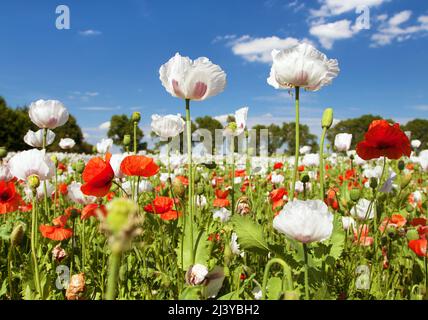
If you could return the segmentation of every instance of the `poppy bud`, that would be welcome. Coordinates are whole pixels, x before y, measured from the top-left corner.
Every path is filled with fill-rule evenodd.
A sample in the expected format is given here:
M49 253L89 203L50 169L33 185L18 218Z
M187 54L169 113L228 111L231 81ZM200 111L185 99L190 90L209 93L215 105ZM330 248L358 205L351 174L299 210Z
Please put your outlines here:
M131 142L131 136L129 134L125 134L127 135L124 135L123 140L123 145L125 146L129 146Z
M76 274L72 276L68 287L66 291L66 296L67 300L83 300L84 298L84 294L86 290L84 273L79 273L81 274Z
M400 185L401 189L403 189L407 187L411 181L412 179L412 175L410 174L409 174L405 175L405 176L401 178Z
M378 181L377 178L371 178L370 181L370 186L372 189L376 189L378 185Z
M356 188L353 188L350 192L350 197L352 201L356 202L360 199L361 195L361 193L360 189Z
M403 160L400 160L397 165L397 167L399 170L400 171L404 170L405 166L405 164Z
M12 246L15 247L20 245L22 241L24 234L24 227L22 223L20 223L14 228L10 236Z
M200 171L196 171L194 177L194 182L197 183L200 181L201 177L200 173L198 172Z
M83 173L83 172L85 168L85 162L83 160L79 160L75 165L75 168L76 172L80 174Z
M414 210L413 206L411 204L407 204L406 209L406 210L408 213L412 213Z
M301 180L301 182L305 184L309 182L310 179L308 175L304 175Z
M227 242L225 245L224 252L224 262L226 266L230 266L229 265L232 259L233 255L232 251L231 250L230 246Z
M349 158L351 158L349 159L353 161L355 158L353 154L351 154Z
M32 190L36 190L40 185L40 180L38 176L36 175L32 175L27 178L28 187L29 186Z
M56 168L58 165L58 160L56 155L52 155L51 158L51 159L55 166Z
M197 195L201 195L204 194L205 190L204 185L200 184L199 183L196 187L196 193Z
M325 108L322 118L322 128L326 128L328 129L332 126L333 122L333 109L331 108L327 108L326 110Z
M172 188L175 195L179 197L183 197L185 193L185 187L181 180L175 177L172 183Z
M97 148L98 147L94 146L92 148L92 153L95 153L93 154L97 153Z
M140 112L133 112L132 116L131 117L132 122L135 123L139 123L141 119L141 115Z
M417 230L415 229L409 229L406 234L406 236L409 241L414 240L418 240L419 238L419 234Z
M5 148L7 147L0 147L0 159L2 159L6 157L8 153L7 149Z
M396 228L392 227L388 227L387 231L388 235L391 239L395 239L397 234L397 232Z
M108 214L106 220L108 228L115 234L118 234L128 223L128 219L131 214L134 214L137 209L135 203L130 200L126 199L115 199L107 205Z

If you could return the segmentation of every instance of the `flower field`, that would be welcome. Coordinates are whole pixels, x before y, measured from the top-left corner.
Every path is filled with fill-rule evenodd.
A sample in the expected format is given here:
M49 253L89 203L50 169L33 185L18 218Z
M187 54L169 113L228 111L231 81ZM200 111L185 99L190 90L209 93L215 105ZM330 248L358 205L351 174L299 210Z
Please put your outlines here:
M337 134L331 146L326 146L325 138L333 126L333 108L326 109L319 124L322 131L319 150L311 153L311 148L300 144L299 117L302 96L332 84L340 72L338 60L329 58L309 44L301 43L289 49L272 51L273 63L267 83L277 90L289 91L295 100L295 150L290 154L266 154L249 149L251 130L247 125L248 108L241 108L221 132L221 150L208 150L204 153L194 152L191 125L193 107L223 92L226 87L226 72L205 57L192 60L177 54L160 67L159 75L166 94L182 104L182 115L153 115L151 126L153 132L166 143L164 152L147 153L137 147L137 129L142 115L136 111L130 116L134 129L122 138L126 153L111 153L113 140L105 139L98 144L93 155L70 153L76 142L69 138L61 139L58 146L65 152L50 152L56 130L69 121L69 112L62 102L54 100L39 100L29 105L28 116L40 130L21 137L29 146L27 151L10 152L0 147L0 299L9 300L33 299L50 300L208 300L262 300L422 300L428 298L427 234L428 184L428 150L420 150L420 141L415 140L396 123L377 119L367 127L362 140L351 150L353 131Z

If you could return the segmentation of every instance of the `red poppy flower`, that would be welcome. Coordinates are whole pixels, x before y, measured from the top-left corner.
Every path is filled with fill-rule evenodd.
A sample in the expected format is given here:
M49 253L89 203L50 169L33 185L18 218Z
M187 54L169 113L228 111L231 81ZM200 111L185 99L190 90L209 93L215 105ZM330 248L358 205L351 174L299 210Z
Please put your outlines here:
M422 226L426 226L427 224L427 219L423 218L415 218L409 223L413 226L417 226L421 225Z
M427 256L427 240L425 239L419 239L417 240L413 240L409 241L408 245L411 250L415 252L418 256L423 257Z
M69 217L69 216L66 212L66 214L59 216L53 219L52 224L53 222L54 226L61 227L65 227Z
M153 213L159 214L160 218L163 220L167 221L179 219L177 218L181 216L181 213L177 211L173 210L174 201L172 198L160 196L157 196L153 201L152 203L145 206L144 210L148 212Z
M235 170L235 177L245 177L246 173L246 170L244 169L240 169L242 170Z
M216 198L222 199L226 199L227 198L229 194L229 190L221 191L223 190L217 189L215 192Z
M273 168L275 169L273 170L282 169L283 167L283 163L279 162L277 162L278 163L275 163Z
M368 236L369 232L369 228L368 225L363 225L359 227L359 233L354 227L354 244L359 244L363 246L369 246L373 244L374 242L374 238Z
M368 131L365 135L364 141L358 143L356 150L358 155L365 160L375 159L383 156L392 159L399 159L404 155L409 157L411 152L411 145L409 139L401 129L399 124L397 122L393 125L389 124L386 120L376 120L371 123Z
M214 198L213 206L216 207L221 207L219 208L228 207L230 205L230 201L228 199L216 198L215 200Z
M112 181L114 177L114 172L110 164L111 154L107 153L105 161L99 157L93 158L89 161L84 170L82 176L84 183L81 187L81 191L86 195L89 195L99 197L104 197L109 191L112 185Z
M176 176L175 178L179 180L184 186L188 186L189 182L187 177L183 176Z
M60 226L56 226L40 225L39 229L43 237L46 238L57 241L62 241L68 239L73 235L73 231L70 229L65 228Z
M90 218L91 217L98 217L98 214L100 214L104 216L104 217L107 216L107 211L105 206L94 203L92 204L86 205L83 209L81 213L81 220L85 220Z
M153 202L149 204L144 207L144 210L151 213L162 214L172 210L174 204L174 200L172 198L161 196L157 196L153 201Z
M60 183L58 187L59 192L63 195L67 195L68 192L67 185L66 183Z
M287 192L285 188L280 188L273 190L270 194L270 198L272 201L273 202L283 199L284 196L287 195Z
M59 162L58 165L58 170L62 170L64 173L67 169L67 168L64 163Z
M152 158L146 157L142 155L132 155L126 157L121 163L120 168L124 175L131 176L150 177L154 175L159 171L159 167Z
M23 202L21 196L16 191L15 186L13 182L10 182L0 181L0 214L3 214L16 211L18 210L20 205L24 203Z
M303 172L305 170L305 166L304 165L300 165L298 168L298 169L299 172Z

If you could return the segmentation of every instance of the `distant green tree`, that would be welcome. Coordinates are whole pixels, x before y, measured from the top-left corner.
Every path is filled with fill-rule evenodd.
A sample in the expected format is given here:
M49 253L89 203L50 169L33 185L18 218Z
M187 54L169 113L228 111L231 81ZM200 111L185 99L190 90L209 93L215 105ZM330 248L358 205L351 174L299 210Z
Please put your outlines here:
M299 128L300 134L300 146L304 146L306 145L312 147L311 152L318 152L318 137L310 132L308 125L300 124ZM287 150L290 155L295 153L296 140L295 142L295 131L296 133L295 127L296 125L294 121L289 123L283 123L282 128L282 132L285 138L285 141L287 145Z
M6 101L0 97L0 144L5 147L10 151L17 151L26 150L32 148L26 144L23 139L28 130L36 131L40 129L32 123L28 115L28 107L20 107L13 109L7 106ZM66 124L53 130L56 136L54 142L46 149L49 151L58 151L65 152L58 145L61 138L72 138L77 144L70 150L65 151L68 152L78 152L91 153L92 147L91 145L84 141L83 135L81 129L78 125L76 120L71 114Z
M114 144L122 147L122 151L126 151L123 145L123 137L127 134L131 135L131 142L130 151L133 147L133 123L130 117L124 114L121 115L115 115L111 117L110 123L110 127L108 131L107 136L112 139ZM137 146L138 150L147 150L147 143L140 141L143 139L144 135L143 131L137 126Z
M403 131L410 131L411 133L411 138L412 140L416 139L421 141L421 149L425 149L427 148L428 140L428 120L424 119L415 119L405 124L407 125L402 126Z

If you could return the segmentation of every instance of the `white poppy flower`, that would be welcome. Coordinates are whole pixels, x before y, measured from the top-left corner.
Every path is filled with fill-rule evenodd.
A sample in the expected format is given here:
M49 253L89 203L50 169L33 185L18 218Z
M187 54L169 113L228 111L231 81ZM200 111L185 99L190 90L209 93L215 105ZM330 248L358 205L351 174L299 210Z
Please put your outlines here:
M121 154L113 154L110 159L110 164L114 172L116 178L122 179L124 176L120 168L120 166L125 157L126 157L131 154L127 153L123 153Z
M219 219L222 223L226 222L230 219L231 213L229 210L223 207L218 210L215 211L213 215L213 219Z
M344 230L349 230L350 228L355 226L355 221L352 217L348 217L344 216L343 218L342 216L342 223Z
M107 153L109 151L113 144L113 140L111 139L105 139L103 138L100 142L96 144L96 148L98 153L103 154Z
M341 134L337 134L335 137L334 145L337 151L339 151L344 152L349 150L351 145L352 139L352 134L344 133L339 133Z
M370 204L372 202L366 199L360 199L355 206L351 209L351 213L352 215L360 220L372 219L374 218L376 209L375 208L376 206L374 202L369 210L368 211Z
M64 105L60 102L56 100L38 100L38 101L31 103L29 109L29 116L32 122L40 128L54 129L63 125L67 122L69 118L69 114L67 110Z
M277 89L287 89L295 87L301 87L311 91L317 91L322 87L331 83L333 79L337 76L340 70L338 65L338 61L334 59L329 60L326 56L311 45L307 43L301 43L291 48L280 51L276 49L272 51L273 64L271 70L270 77L266 80L269 84Z
M45 194L44 189L44 184L40 184L38 188L37 186L36 193L36 199L39 200L43 199ZM52 195L55 191L55 187L48 180L46 183L46 193L49 199ZM33 192L30 187L25 187L24 190L25 196L25 200L28 202L32 201L33 197Z
M162 116L155 114L152 117L151 127L152 131L156 133L160 137L163 139L166 139L178 136L178 135L184 131L185 127L185 122L182 118L180 114L174 115L170 115Z
M295 191L299 193L303 193L304 191L304 183L300 181L296 181L295 187ZM306 191L310 191L312 187L312 185L309 181L307 184L306 182Z
M0 165L0 181L9 181L13 179L13 176L10 171L8 166L6 165Z
M304 155L310 152L312 148L309 146L304 146L302 147L301 147L299 151L300 153L300 154Z
M67 187L67 197L73 202L77 204L86 205L92 203L93 203L98 199L96 198L97 197L84 195L81 190L81 188L82 184L77 182L71 182Z
M202 208L206 206L207 204L207 200L205 196L203 195L197 195L196 198L196 205L200 208Z
M184 99L195 100L204 100L220 93L224 90L226 83L226 74L219 66L212 63L208 58L204 57L199 58L193 61L187 57L183 57L178 53L169 60L166 64L162 65L159 71L161 81L166 90L173 96Z
M238 236L234 231L231 236L230 246L231 248L232 253L236 255L240 255L242 257L244 254L245 253L240 250L240 246L238 242L237 243Z
M276 174L274 171L271 176L271 182L275 184L281 184L283 183L285 178L284 177L284 176L280 174Z
M412 139L411 144L414 149L418 149L421 145L421 141L419 140L415 140L417 139L413 140Z
M279 214L275 218L273 222L273 227L278 231L291 238L299 241L303 243L307 243L321 241L328 239L331 235L333 230L333 216L329 211L327 206L323 201L317 200L309 200L305 201L295 200L287 203Z
M40 180L48 180L53 177L55 170L55 166L51 159L45 152L45 150L32 149L18 153L9 160L8 165L11 174L21 180L27 180L28 177L32 175L37 175Z
M204 281L209 272L207 267L201 264L196 264L189 268L189 269L186 274L186 282L190 285L194 286L202 284Z
M319 166L319 156L318 154L310 153L311 154L307 154L303 157L302 164L305 166L309 166L307 167L314 166Z
M35 148L42 148L43 144L43 129L41 129L35 132L28 130L28 131L24 137L24 142L29 145ZM52 130L47 130L46 139L46 146L52 144L55 138L55 134Z
M59 144L60 148L65 150L70 149L72 149L75 145L76 144L74 140L70 138L64 138L60 140Z
M245 107L241 108L235 112L235 122L229 123L226 127L224 131L224 135L227 136L238 136L242 134L244 132L247 125L248 107Z

